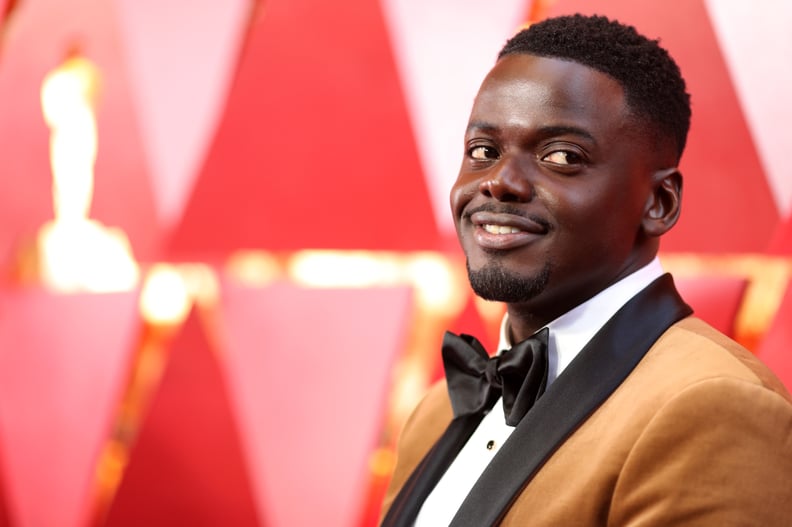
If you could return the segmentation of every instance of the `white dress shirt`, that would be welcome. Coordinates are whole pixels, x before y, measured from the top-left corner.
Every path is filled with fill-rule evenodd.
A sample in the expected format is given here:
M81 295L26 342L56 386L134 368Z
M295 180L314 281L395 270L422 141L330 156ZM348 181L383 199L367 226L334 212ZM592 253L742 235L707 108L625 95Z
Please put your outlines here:
M664 273L659 261L656 257L652 262L604 290L587 301L549 323L548 358L548 387L558 377L602 326L629 300ZM425 501L416 519L415 527L430 527L447 526L481 474L515 428L506 425L501 398L485 417ZM509 336L507 315L501 325L499 349L503 350L511 348Z

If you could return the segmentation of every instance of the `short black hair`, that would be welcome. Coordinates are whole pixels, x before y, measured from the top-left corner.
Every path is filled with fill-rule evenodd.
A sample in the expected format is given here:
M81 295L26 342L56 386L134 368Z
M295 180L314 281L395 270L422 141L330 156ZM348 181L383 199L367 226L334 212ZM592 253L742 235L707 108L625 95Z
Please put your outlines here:
M664 48L659 45L659 40L651 40L638 33L635 28L603 16L587 16L577 14L546 19L520 31L506 42L497 58L520 53L572 61L592 68L608 75L617 81L623 88L626 101L633 114L648 121L662 134L675 141L678 158L682 153L685 146L691 118L690 98L678 65Z

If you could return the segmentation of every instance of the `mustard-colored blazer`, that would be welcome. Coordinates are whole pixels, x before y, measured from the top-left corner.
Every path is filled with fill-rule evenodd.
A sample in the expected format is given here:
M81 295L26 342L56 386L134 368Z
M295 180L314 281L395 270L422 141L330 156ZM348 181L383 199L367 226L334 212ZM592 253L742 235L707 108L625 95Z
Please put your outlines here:
M777 378L747 350L695 317L687 316L667 327L647 350L641 350L638 361L603 399L588 410L577 408L579 399L590 399L585 383L575 382L588 376L588 386L595 386L617 366L621 355L589 353L589 368L573 368L574 362L552 385L501 448L460 509L451 525L482 527L487 525L568 527L577 526L792 526L792 398ZM382 508L385 516L408 478L446 430L453 417L444 381L433 387L406 424L399 442L397 464ZM571 426L567 413L583 413Z

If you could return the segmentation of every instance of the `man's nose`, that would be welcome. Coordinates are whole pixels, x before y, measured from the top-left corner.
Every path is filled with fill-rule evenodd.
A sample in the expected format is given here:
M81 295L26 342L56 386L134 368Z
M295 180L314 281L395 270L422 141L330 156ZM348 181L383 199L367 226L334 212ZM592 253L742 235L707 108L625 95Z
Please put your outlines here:
M526 169L519 159L510 158L501 160L487 175L479 184L479 191L485 195L504 202L513 201L522 202L531 200L534 191L532 183Z

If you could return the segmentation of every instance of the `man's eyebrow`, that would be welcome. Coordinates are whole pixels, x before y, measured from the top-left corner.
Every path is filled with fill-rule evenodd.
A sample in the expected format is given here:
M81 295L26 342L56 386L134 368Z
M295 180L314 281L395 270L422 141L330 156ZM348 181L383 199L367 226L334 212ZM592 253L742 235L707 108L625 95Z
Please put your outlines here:
M583 128L573 126L559 125L557 126L545 126L538 129L536 134L545 137L551 137L565 135L573 135L581 137L591 142L596 144L597 142L593 135Z
M496 126L491 124L484 121L471 121L467 127L467 132L474 130L489 132L493 132L499 130Z
M539 137L546 138L565 135L571 135L583 138L588 141L596 144L597 142L593 135L585 129L576 126L560 125L554 125L550 126L542 126L534 132ZM473 121L468 124L467 132L478 131L488 133L495 133L499 131L499 127L484 121Z

